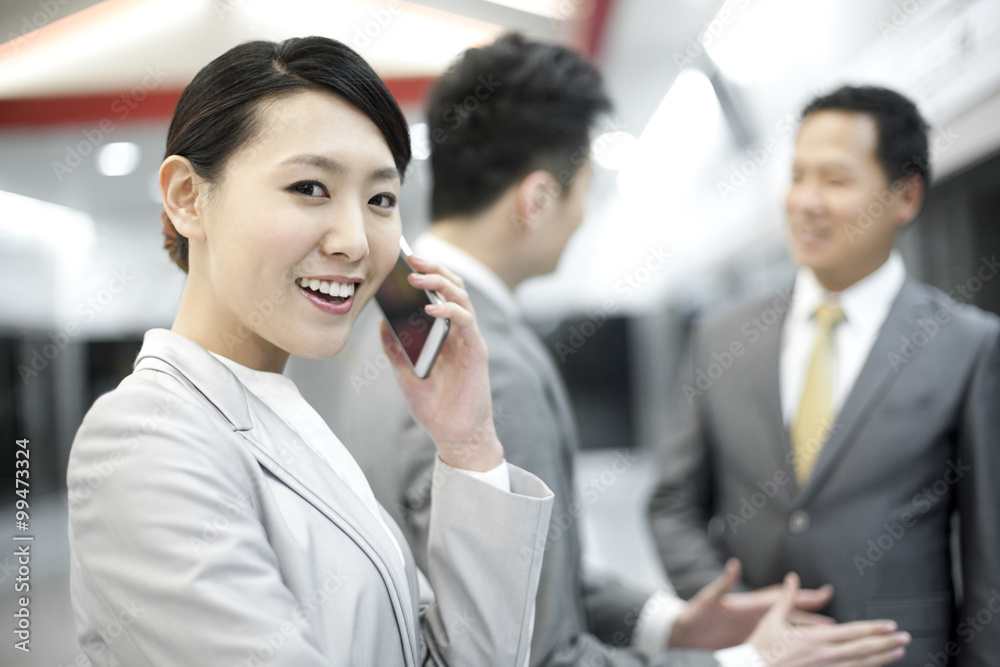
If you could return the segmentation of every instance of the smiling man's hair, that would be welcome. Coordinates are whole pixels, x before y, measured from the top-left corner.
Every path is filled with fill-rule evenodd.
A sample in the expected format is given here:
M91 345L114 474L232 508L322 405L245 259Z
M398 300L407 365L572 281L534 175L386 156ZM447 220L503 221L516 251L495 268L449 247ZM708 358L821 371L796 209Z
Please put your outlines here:
M889 89L873 86L844 86L828 94L816 97L802 111L801 117L804 121L809 115L822 111L837 111L864 114L873 118L877 128L876 157L882 167L888 182L892 183L906 176L914 175L922 179L926 191L930 185L930 171L927 135L928 125L913 102L904 96Z

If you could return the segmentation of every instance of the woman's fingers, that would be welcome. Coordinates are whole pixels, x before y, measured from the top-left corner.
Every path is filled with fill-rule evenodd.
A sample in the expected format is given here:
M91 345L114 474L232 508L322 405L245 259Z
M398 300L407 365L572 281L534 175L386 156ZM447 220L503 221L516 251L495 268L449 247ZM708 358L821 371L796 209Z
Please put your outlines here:
M437 292L447 301L455 302L472 312L472 306L469 297L463 286L441 273L414 273L409 276L410 284L418 288Z
M415 270L421 273L437 273L443 275L449 280L459 286L464 288L464 282L462 278L442 265L427 258L420 255L410 255L407 259L411 267Z
M463 281L449 270L431 261L415 256L410 256L413 267L427 273L414 273L409 276L410 283L415 287L439 293L446 301L428 305L425 310L430 316L449 319L457 329L457 333L465 343L478 346L480 339L475 323L474 311L468 294L465 290Z

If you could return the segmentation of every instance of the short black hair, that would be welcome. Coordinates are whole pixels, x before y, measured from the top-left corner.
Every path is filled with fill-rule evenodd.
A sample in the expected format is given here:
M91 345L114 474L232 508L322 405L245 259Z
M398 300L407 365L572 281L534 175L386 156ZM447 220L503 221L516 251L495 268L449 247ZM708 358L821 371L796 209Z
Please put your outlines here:
M930 186L930 171L927 132L928 125L913 102L899 93L889 89L873 86L844 86L828 94L817 97L805 106L801 115L802 121L810 114L822 111L842 111L867 114L873 117L878 130L878 140L876 155L890 184L910 174L922 178L925 190Z
M466 50L436 83L429 94L427 115L433 177L431 220L478 214L494 203L506 189L536 169L550 171L566 192L575 174L589 157L590 132L600 114L613 108L597 69L580 55L562 46L529 40L511 32L490 45Z
M337 94L367 116L378 128L390 150L401 179L411 158L410 138L406 119L384 83L361 56L342 43L325 37L290 38L282 42L254 41L235 46L202 68L181 94L168 130L165 156L178 155L188 159L199 176L210 182L220 180L230 157L245 145L255 140L263 124L262 110L266 103L302 91L323 91ZM188 240L180 235L164 210L162 217L166 248L172 260L184 271L188 270Z

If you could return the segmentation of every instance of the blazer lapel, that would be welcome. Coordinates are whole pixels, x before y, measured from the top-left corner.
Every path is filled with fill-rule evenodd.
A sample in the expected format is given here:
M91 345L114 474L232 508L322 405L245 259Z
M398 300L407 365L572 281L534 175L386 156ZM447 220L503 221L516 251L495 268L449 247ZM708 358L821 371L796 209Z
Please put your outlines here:
M408 665L415 662L414 647L409 639L418 633L413 626L411 595L404 564L397 563L394 558L395 548L388 535L375 520L370 511L341 478L331 470L329 464L301 440L281 419L274 415L274 419L267 420L267 425L240 433L254 449L254 454L261 465L324 514L352 539L367 556L382 576L396 616ZM264 411L270 410L252 394L247 394L254 408ZM297 443L294 450L287 447L287 443Z
M747 361L752 364L747 373L748 377L754 378L754 386L749 389L750 400L754 401L765 429L767 441L771 444L772 455L777 463L776 469L786 470L795 485L793 466L790 462L791 446L788 430L785 428L781 405L780 380L781 337L786 314L782 314L778 321L761 333L761 339L755 344L760 346L761 354L747 354Z
M918 320L925 314L926 304L912 279L907 278L892 306L857 379L834 422L828 439L819 452L813 472L803 491L800 502L808 502L835 470L838 460L844 456L854 442L857 431L886 394L898 375L891 360L891 354L899 354L901 340L913 335L918 326Z
M250 445L255 457L262 466L322 513L348 535L368 557L382 576L396 616L407 664L415 664L415 647L409 638L417 635L412 616L413 602L405 568L390 557L390 563L381 554L394 554L395 550L389 537L371 515L370 511L342 479L329 468L329 464L315 452L276 414L254 395L249 393L229 369L196 343L169 330L155 329L147 332L136 363L160 368L186 381L212 403Z

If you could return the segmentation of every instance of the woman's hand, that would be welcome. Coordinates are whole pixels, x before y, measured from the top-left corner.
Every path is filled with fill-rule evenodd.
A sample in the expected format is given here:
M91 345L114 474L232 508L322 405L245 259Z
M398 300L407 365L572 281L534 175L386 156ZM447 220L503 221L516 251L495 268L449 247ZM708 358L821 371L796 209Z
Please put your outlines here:
M424 380L416 377L383 320L381 326L382 343L414 418L434 438L441 461L456 468L483 472L496 467L503 461L503 449L496 435L492 417L492 402L489 382L487 349L478 329L469 297L460 278L438 264L414 255L409 257L410 266L420 272L409 275L410 283L416 288L439 292L445 299L445 303L428 305L425 311L432 316L450 319L452 325L430 374Z

